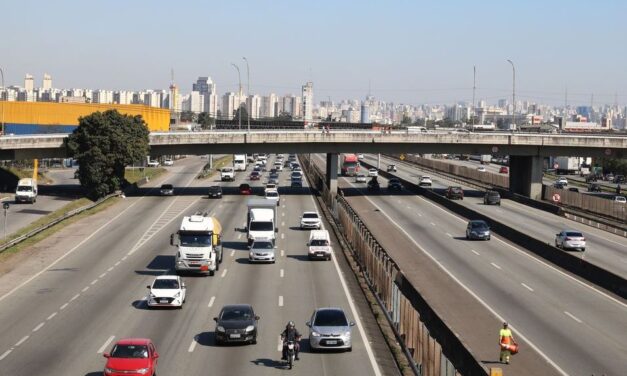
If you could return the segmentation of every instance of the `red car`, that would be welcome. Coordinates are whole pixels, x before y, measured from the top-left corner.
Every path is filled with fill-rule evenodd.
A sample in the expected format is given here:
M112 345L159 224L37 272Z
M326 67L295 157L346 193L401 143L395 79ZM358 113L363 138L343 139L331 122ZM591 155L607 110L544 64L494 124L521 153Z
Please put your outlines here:
M242 184L239 186L239 190L240 194L247 195L248 195L252 194L252 190L250 186L247 184Z
M506 166L502 166L501 168L500 166L499 173L507 174L508 172L508 168Z
M151 376L156 374L157 361L159 357L154 345L150 339L136 338L120 339L113 347L110 353L104 353L103 356L108 359L104 371L104 376L110 376L147 375Z

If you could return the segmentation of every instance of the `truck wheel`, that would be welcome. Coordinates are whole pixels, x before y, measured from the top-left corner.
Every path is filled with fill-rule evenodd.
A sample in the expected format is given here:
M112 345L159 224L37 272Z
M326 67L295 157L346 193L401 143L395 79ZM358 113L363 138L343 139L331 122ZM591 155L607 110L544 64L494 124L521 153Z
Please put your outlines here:
M214 276L215 275L215 271L209 271L209 276Z
M216 262L216 270L215 268L216 271L220 269L219 268L220 262Z

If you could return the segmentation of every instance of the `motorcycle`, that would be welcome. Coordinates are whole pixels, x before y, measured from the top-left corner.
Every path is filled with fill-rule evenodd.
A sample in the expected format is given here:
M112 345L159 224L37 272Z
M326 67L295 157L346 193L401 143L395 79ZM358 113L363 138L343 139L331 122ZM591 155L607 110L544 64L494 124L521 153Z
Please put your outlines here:
M292 369L295 359L295 345L294 341L285 341L287 342L283 345L287 347L287 359L286 361L289 369Z

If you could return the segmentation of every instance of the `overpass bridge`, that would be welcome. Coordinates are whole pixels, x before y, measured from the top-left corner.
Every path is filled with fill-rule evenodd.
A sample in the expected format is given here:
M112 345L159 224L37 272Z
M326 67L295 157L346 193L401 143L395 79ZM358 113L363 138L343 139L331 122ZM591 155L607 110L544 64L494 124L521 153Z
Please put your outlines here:
M184 154L191 155L269 152L274 153L327 153L329 187L334 187L337 175L338 153L350 152L377 153L422 153L493 154L510 156L510 190L537 199L541 193L542 179L542 158L548 156L604 156L618 158L627 158L627 136L564 134L538 134L495 132L463 133L436 131L421 133L408 133L404 131L385 132L368 130L335 130L327 133L319 130L256 130L250 131L223 131L185 132L151 132L150 136L151 156ZM16 160L42 158L59 158L68 157L64 141L68 134L41 134L24 136L0 136L0 160Z

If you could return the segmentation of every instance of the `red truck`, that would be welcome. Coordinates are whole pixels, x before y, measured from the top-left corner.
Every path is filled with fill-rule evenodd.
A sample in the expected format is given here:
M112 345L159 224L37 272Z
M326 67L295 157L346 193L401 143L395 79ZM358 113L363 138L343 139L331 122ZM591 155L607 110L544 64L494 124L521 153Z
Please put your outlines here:
M346 176L352 176L356 175L359 171L360 167L357 155L353 154L343 154L342 156L341 171L341 175Z

